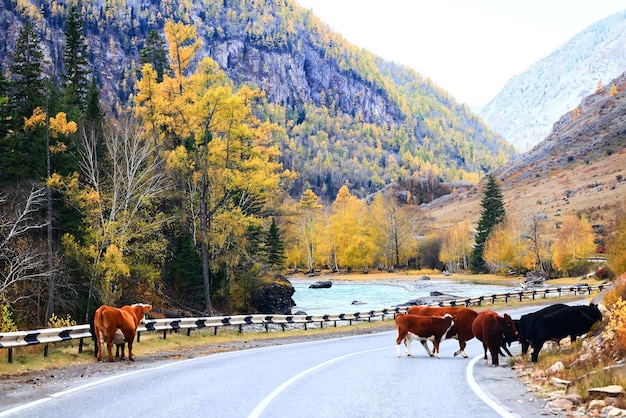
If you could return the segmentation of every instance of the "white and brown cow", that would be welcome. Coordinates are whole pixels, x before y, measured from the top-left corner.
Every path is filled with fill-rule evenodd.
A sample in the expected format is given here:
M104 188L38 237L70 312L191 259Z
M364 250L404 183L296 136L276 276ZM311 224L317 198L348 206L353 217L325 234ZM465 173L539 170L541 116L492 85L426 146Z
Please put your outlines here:
M396 342L398 357L402 357L400 345L404 340L407 356L414 357L410 347L412 339L419 340L429 355L428 356L441 358L439 351L439 345L442 339L454 324L454 317L450 314L446 314L442 316L423 316L404 314L398 314L396 317L396 324L398 335ZM427 341L432 341L434 345L434 350L433 352L428 348Z
M454 338L459 340L459 349L454 353L454 357L460 354L465 358L469 358L465 351L467 341L471 340L474 336L472 329L473 322L479 313L472 309L464 307L456 307L412 306L408 309L408 313L412 315L431 316L442 316L449 313L455 317L454 324L444 337L444 339Z
M128 343L129 360L133 361L132 347L138 325L145 315L151 309L151 305L139 303L119 308L104 305L97 309L94 318L94 326L97 348L97 360L102 361L102 345L106 342L108 353L108 360L113 362L112 349L113 344L119 344Z

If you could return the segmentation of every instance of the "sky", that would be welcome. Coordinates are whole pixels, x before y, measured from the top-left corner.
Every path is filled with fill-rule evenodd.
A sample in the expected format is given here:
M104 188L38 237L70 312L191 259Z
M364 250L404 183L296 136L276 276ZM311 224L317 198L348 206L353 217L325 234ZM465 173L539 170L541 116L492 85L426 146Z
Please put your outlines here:
M388 60L409 66L454 96L456 100L475 108L483 106L496 96L511 77L524 71L537 61L548 55L572 37L594 23L612 14L626 9L626 0L526 0L522 1L504 0L294 0L312 12L350 43L364 48Z

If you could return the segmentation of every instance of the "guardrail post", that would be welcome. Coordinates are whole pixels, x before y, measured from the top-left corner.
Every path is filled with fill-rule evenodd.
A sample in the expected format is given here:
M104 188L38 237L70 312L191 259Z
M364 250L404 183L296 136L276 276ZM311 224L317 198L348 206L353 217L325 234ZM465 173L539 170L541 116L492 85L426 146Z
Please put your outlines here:
M519 301L522 302L523 294L523 292L519 292Z
M532 293L532 299L535 300L536 290L533 290Z
M82 353L83 349L83 340L84 340L82 336L79 340L79 345L78 352L79 354Z
M8 350L8 362L11 363L13 362L13 347L9 347Z
M163 330L163 339L166 339L167 335L167 330Z
M47 342L45 345L44 343L44 357L48 357L48 352L49 346Z
M491 296L492 300L492 304L496 303L495 302L496 296L495 294Z

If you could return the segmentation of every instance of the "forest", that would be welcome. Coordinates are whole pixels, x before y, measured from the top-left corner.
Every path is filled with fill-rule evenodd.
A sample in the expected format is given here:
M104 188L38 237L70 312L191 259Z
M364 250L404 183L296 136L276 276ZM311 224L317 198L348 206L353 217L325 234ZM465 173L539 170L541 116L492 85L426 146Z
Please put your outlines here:
M47 59L36 21L42 11L29 9L18 36L10 64L0 77L0 331L45 325L53 318L84 322L99 304L122 305L139 301L201 313L251 313L253 296L264 283L279 280L286 272L326 269L337 271L410 268L468 270L473 238L470 224L461 224L442 231L434 228L406 187L410 182L436 184L447 178L478 182L494 161L508 159L503 151L490 162L460 139L460 131L450 130L455 147L445 140L446 132L417 146L404 125L368 123L336 106L318 106L311 102L299 109L270 102L266 92L251 84L235 83L210 56L199 56L202 42L197 26L174 20L163 21L163 35L151 30L140 50L133 90L126 99L108 108L93 64L85 26L123 23L101 7L96 20L75 6L67 8L59 61ZM580 255L591 248L561 249L553 259L552 250L538 245L522 250L529 242L505 244L513 221L498 226L498 241L485 242L485 267L494 270L514 266L575 271ZM443 148L454 148L475 171L469 172L443 161ZM283 45L279 33L262 37L251 21L250 35L259 41ZM436 120L425 118L422 123L436 131L453 120L442 114ZM381 143L393 141L398 152L392 154ZM363 183L347 174L363 171ZM534 226L538 239L542 231L539 218ZM60 11L48 8L42 13L56 16ZM585 236L586 226L572 235ZM161 7L176 6L162 1Z

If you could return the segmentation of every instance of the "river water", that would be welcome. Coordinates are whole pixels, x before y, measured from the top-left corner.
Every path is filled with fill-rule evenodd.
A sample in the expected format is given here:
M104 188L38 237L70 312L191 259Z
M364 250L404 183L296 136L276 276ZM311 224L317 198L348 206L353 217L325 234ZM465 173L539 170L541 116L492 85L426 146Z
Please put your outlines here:
M293 297L296 306L291 309L293 313L302 311L309 315L317 315L362 312L393 307L417 298L430 296L431 292L436 291L460 297L475 297L513 291L514 286L485 285L462 281L441 279L433 280L421 280L417 278L408 278L374 281L355 282L345 281L333 281L329 278L305 279L289 278L295 290ZM308 288L313 282L331 280L333 284L331 288L314 289Z

